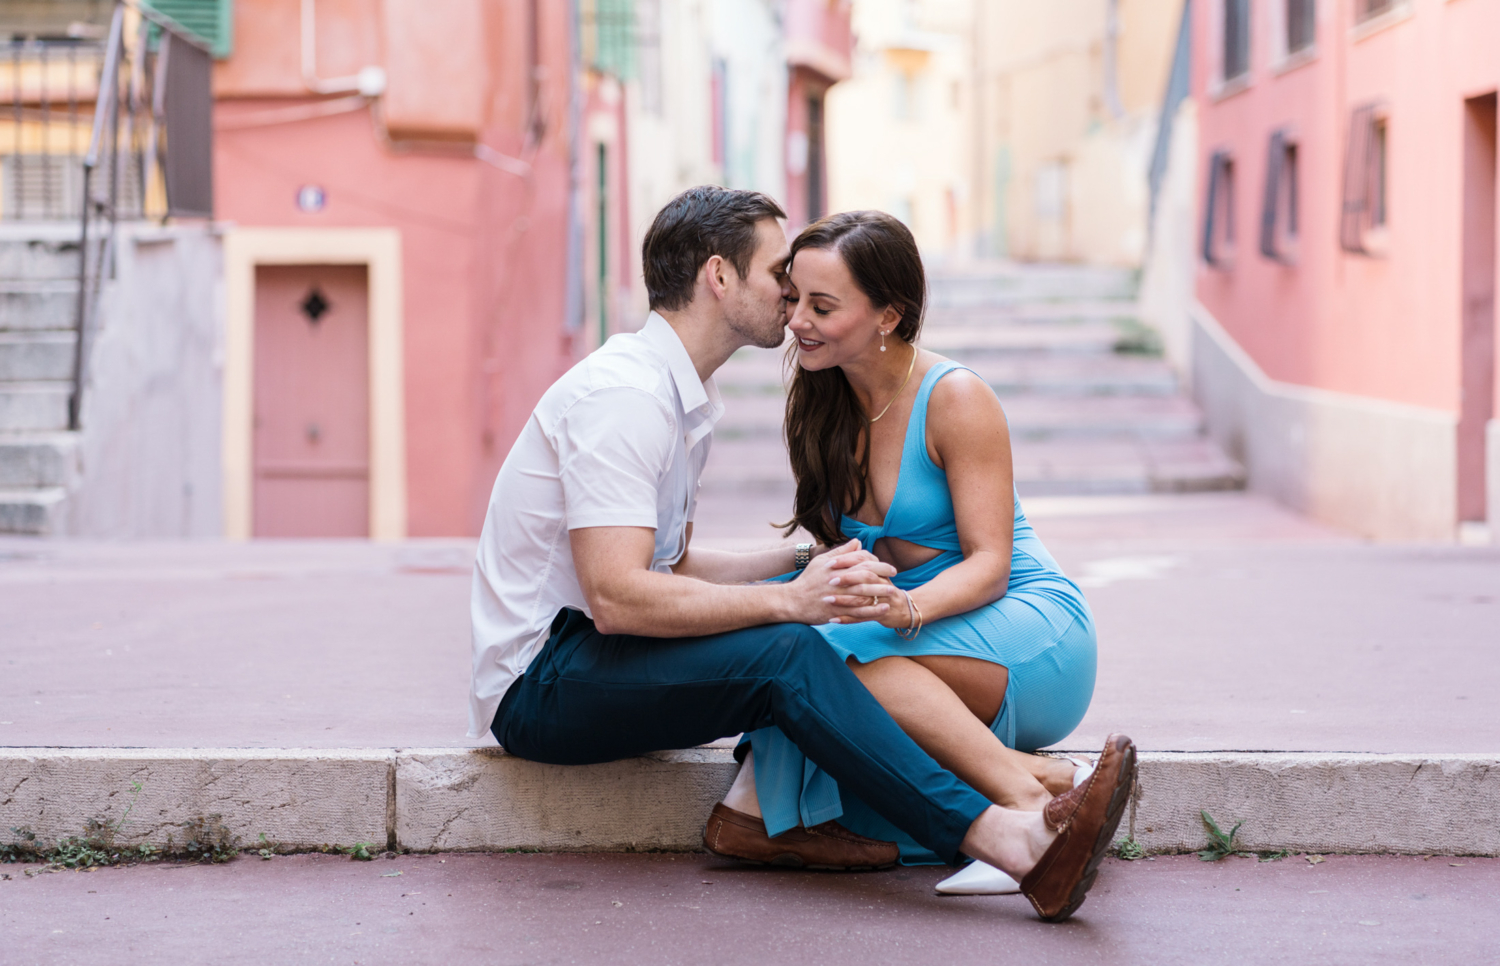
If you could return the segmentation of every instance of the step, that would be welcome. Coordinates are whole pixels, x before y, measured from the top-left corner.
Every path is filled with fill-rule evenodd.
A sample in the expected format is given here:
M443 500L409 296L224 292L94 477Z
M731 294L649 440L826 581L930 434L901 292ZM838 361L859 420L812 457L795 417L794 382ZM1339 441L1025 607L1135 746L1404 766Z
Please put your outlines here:
M1087 495L1218 491L1244 488L1244 468L1224 454L1212 441L1200 437L1186 440L1017 440L1013 447L1014 482L1020 496ZM761 438L716 441L701 480L705 495L780 496L789 509L794 486L785 449L777 439Z
M1058 438L1187 439L1201 434L1202 415L1194 404L1183 397L1170 395L1043 395L1024 393L1001 397L1013 440ZM785 407L784 396L763 392L733 395L725 393L726 413L715 428L716 439L738 439L780 435Z
M62 515L66 510L67 491L61 487L0 489L0 533L36 535L42 536L59 534L62 529Z
M247 848L265 841L290 851L360 843L418 851L503 850L507 849L583 851L698 850L707 813L726 791L736 770L729 741L588 767L543 765L512 757L497 749L210 749L0 748L0 787L6 788L4 825L30 829L44 845L83 831L89 820L125 821L116 836L118 844L163 843L193 819L214 816ZM1185 852L1206 846L1202 810L1226 828L1243 821L1238 837L1244 849L1328 853L1500 855L1500 825L1475 818L1500 813L1500 758L1492 754L1400 754L1229 752L1141 752L1137 785L1116 840L1131 834L1149 852Z
M81 470L78 464L78 438L76 433L58 432L54 433L0 433L0 489L17 489L73 486Z
M71 378L74 361L75 334L71 331L44 329L43 330L0 332L0 383L11 381L66 380Z
M1030 352L1113 353L1123 334L1120 327L1109 321L1088 320L1042 324L1007 324L1000 322L972 322L924 328L918 344L927 349L962 361L979 354Z
M73 330L76 326L78 303L78 286L76 281L62 280L0 280L0 332L23 330Z
M71 224L59 231L46 232L50 237L34 237L40 233L34 229L19 236L14 228L0 234L0 280L21 279L64 279L76 282L79 272L78 247L79 225Z
M66 430L68 423L68 402L71 392L71 382L62 381L0 382L0 432Z
M1024 301L997 305L933 306L925 313L923 329L962 324L1038 324L1095 321L1125 321L1138 319L1139 307L1136 301L1068 299L1057 301L1038 302Z
M1001 395L1025 393L1083 395L1170 395L1178 392L1177 376L1162 359L1122 354L1065 353L1057 354L978 355L963 362ZM782 365L774 352L756 356L735 354L714 376L725 395L741 396L757 393L777 394L782 392Z
M1132 269L1060 264L1027 264L1008 266L996 270L950 275L936 272L929 277L929 298L934 306L962 306L978 304L999 304L1028 300L1109 299L1134 299L1137 289L1137 273Z

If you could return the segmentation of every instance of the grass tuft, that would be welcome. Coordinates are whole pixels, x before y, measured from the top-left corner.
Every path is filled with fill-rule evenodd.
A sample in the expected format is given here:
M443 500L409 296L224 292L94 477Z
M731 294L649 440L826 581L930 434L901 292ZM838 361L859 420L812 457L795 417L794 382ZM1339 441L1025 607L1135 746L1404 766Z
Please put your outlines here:
M1219 861L1229 856L1239 853L1241 850L1237 842L1237 833L1244 823L1237 823L1230 832L1226 835L1205 809L1199 811L1209 836L1209 847L1197 853L1201 861Z

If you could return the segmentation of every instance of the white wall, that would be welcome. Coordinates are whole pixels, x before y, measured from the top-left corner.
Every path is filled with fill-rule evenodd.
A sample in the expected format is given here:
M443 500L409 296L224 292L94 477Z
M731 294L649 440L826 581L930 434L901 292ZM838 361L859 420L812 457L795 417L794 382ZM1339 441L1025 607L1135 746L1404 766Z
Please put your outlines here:
M117 241L117 275L102 291L81 414L81 481L70 499L69 530L73 535L112 538L218 537L222 534L221 435L223 339L222 253L219 237L207 226L158 227L121 225Z

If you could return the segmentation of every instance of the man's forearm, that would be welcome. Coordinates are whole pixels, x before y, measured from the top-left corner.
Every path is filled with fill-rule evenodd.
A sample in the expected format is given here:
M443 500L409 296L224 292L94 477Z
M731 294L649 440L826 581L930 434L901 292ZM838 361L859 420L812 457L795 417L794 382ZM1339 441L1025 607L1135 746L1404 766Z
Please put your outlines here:
M686 575L639 571L619 581L592 601L593 618L601 633L636 635L663 638L688 637L721 633L759 625L798 620L784 585L721 584Z
M677 574L719 584L740 584L763 580L790 572L795 567L795 547L791 545L756 551L740 552L690 547L673 570Z

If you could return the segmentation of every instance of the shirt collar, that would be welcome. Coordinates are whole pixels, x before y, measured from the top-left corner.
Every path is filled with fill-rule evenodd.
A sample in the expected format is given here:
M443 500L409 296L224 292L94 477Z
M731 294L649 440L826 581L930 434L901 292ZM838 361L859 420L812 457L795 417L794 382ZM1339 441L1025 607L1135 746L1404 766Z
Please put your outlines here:
M689 448L712 431L714 425L725 412L720 394L712 377L705 381L699 378L696 367L677 333L667 321L656 312L651 312L639 334L665 358L685 414L693 414L699 418L689 420L685 436Z

